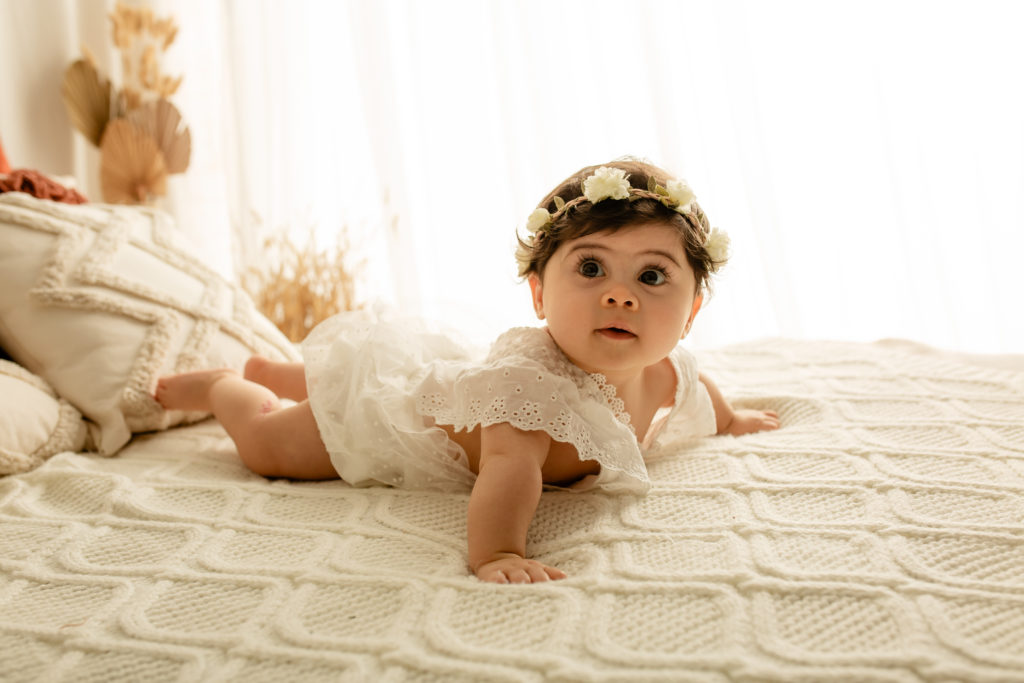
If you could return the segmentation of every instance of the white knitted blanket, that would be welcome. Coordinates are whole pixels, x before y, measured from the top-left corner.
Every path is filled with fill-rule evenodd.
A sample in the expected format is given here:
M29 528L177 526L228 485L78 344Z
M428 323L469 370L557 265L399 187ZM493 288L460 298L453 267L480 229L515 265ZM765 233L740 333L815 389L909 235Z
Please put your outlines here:
M988 369L868 345L772 341L698 354L701 363L738 404L778 409L784 426L777 432L683 443L669 437L650 469L655 488L645 497L545 492L530 535L532 553L568 571L568 580L535 586L486 586L466 573L464 528L467 496L264 480L245 471L221 429L212 422L138 438L117 458L60 454L30 473L0 479L0 678L4 681L460 681L951 681L1024 681L1024 374Z

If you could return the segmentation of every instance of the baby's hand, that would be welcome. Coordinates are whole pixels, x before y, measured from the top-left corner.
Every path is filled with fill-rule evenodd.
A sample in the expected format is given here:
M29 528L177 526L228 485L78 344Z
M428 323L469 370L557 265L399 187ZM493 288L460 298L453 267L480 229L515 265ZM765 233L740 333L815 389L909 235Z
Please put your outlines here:
M545 565L537 561L528 559L512 554L507 555L483 564L476 568L475 573L479 580L501 584L514 583L535 583L566 578L566 574L559 569Z
M771 410L765 411L750 409L739 409L734 411L734 416L732 420L725 428L724 433L736 436L766 430L778 429L780 425L777 413Z

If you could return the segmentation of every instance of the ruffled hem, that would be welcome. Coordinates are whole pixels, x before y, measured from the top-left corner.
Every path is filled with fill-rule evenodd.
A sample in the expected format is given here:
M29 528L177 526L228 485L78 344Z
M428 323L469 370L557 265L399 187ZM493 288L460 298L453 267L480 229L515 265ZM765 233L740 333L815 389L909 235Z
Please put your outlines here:
M339 476L353 486L384 484L402 488L465 491L476 482L463 449L449 439L446 433L416 413L411 391L434 363L469 363L467 352L447 336L430 330L415 319L386 316L379 311L360 311L337 315L319 324L302 344L309 400L321 436Z
M528 431L543 430L557 441L574 445L580 459L600 463L601 473L570 486L578 491L598 486L607 491L645 492L651 486L641 449L621 400L602 376L588 374L572 364L543 328L515 328L498 337L486 357L414 318L397 317L386 311L377 310L342 314L325 321L312 332L302 346L311 406L326 447L340 476L353 485L384 484L409 488L470 489L475 480L464 451L438 425L461 431L503 423ZM668 417L690 412L679 408L688 400L697 382L694 360L686 354L684 367L673 357L678 379L676 403Z

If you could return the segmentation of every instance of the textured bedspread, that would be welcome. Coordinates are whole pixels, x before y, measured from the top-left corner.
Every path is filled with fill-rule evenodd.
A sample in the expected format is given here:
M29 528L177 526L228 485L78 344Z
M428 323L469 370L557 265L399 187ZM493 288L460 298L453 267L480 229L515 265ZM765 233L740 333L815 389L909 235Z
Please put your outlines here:
M535 586L486 586L465 572L466 496L352 488L338 482L309 484L265 480L244 471L222 431L213 422L138 438L115 459L63 453L31 473L0 479L0 680L139 681L533 680L1024 681L1024 375L867 345L774 341L697 354L705 367L739 404L778 409L784 425L778 432L684 443L668 438L650 469L655 487L646 497L546 492L531 531L531 552L569 572L567 581Z

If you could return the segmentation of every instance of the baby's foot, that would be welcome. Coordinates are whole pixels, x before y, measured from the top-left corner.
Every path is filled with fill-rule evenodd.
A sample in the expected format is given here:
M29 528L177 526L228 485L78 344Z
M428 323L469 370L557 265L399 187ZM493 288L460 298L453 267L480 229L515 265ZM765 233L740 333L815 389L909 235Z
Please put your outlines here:
M305 400L308 396L306 388L304 367L302 363L274 361L259 355L250 357L245 366L244 373L245 379L268 388L279 397L298 401Z
M268 379L268 369L273 365L273 361L263 356L254 355L248 359L245 365L243 375L244 379L266 386Z
M219 380L227 376L233 375L237 376L237 372L231 369L213 369L182 373L159 378L155 394L155 398L165 409L193 411L210 411L209 395L211 387Z

